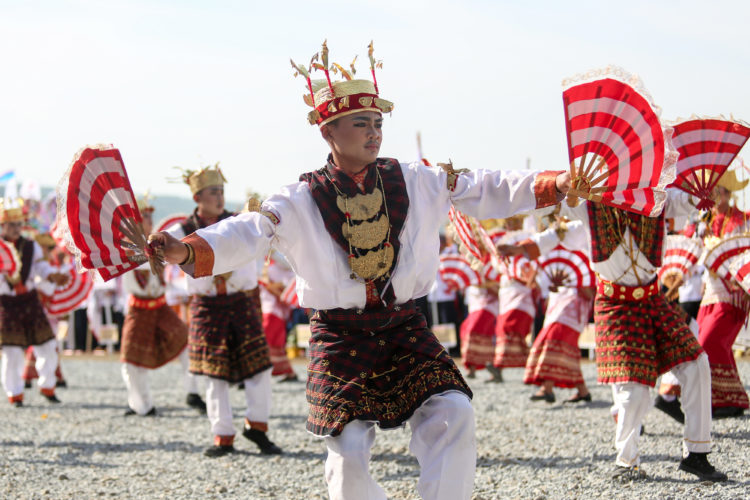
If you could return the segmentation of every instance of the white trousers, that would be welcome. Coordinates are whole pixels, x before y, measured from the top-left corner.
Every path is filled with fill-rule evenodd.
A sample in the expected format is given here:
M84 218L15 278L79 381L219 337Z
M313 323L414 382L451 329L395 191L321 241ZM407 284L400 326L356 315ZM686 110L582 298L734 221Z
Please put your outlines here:
M149 374L150 369L127 363L123 363L121 371L128 393L128 406L140 415L144 415L154 407L150 389ZM182 369L182 383L185 390L188 394L193 393L198 393L198 376L189 372L189 359L186 347L180 354L178 358Z
M122 374L127 390L128 406L139 415L144 415L154 407L150 389L149 374L150 369L127 363L123 363L121 370Z
M189 370L189 362L188 349L187 347L179 354L178 359L182 369L183 379L183 386L187 394L198 394L198 378L201 376L193 374Z
M211 431L214 436L233 436L235 432L229 392L230 384L224 380L210 377L206 377L206 397L207 413L211 427ZM271 406L271 377L272 367L244 380L244 388L246 404L245 418L252 422L268 422Z
M24 382L22 375L25 363L25 349L17 346L3 346L0 367L0 377L7 396L11 397L21 395L24 390ZM56 339L51 339L41 345L33 346L34 354L36 358L35 367L39 377L38 384L41 389L54 389L56 382L55 371L58 363L57 344Z
M682 407L685 414L685 423L683 431L683 452L710 452L711 446L710 432L711 428L711 389L710 370L707 355L703 352L696 360L680 364L673 368L672 372L682 386ZM631 466L639 464L638 441L642 422L652 403L648 386L636 383L612 384L614 405L617 415L615 442L617 453L616 464L622 466Z
M456 500L469 499L472 493L476 466L476 450L474 412L468 397L462 393L452 391L432 396L420 406L408 422L412 432L410 450L416 456L421 468L417 489L422 498L429 500ZM325 474L330 500L386 500L386 494L370 475L369 468L370 451L375 439L375 423L356 420L345 425L340 435L324 437L329 452L325 465Z

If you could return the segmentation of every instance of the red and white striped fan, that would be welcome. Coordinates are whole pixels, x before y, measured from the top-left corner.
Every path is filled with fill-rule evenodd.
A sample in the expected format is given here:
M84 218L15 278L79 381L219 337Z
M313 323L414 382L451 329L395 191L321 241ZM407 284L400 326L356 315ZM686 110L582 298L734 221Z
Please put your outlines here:
M740 235L723 239L717 244L708 248L705 259L705 267L716 274L723 279L730 280L732 276L731 268L732 260L740 255L750 251L750 236L746 235Z
M19 279L21 267L21 264L19 256L14 244L4 240L0 239L0 273L6 274L13 281Z
M89 272L78 273L73 265L67 265L60 268L58 272L63 272L69 275L68 282L63 286L57 287L51 296L44 300L43 304L48 314L55 316L62 316L78 308L89 296L93 288L93 280Z
M280 296L280 301L294 308L299 307L299 302L298 297L296 291L296 279L292 279L290 283L284 289Z
M75 158L71 166L61 180L57 190L58 207L57 228L63 232L68 247L75 257L78 265L86 269L96 269L105 281L120 275L137 267L148 259L146 255L146 238L142 226L142 218L119 151L113 147L98 146L83 149Z
M738 120L729 120L721 118L694 118L673 123L674 131L672 142L680 155L676 165L676 177L675 186L701 199L697 206L700 210L711 208L713 202L710 198L712 191L725 171L740 151L750 136L750 126Z
M663 281L665 276L672 273L677 273L682 279L686 276L692 267L696 264L702 253L703 247L699 240L681 235L668 235L664 242L664 255L662 261L662 265L658 271L658 278Z
M479 272L473 269L468 259L460 255L452 254L441 255L438 271L442 280L452 288L458 290L462 290L470 286L478 286L483 282L482 277Z
M459 249L472 260L476 259L479 263L484 264L489 261L490 257L488 252L478 235L478 230L482 229L480 224L472 217L466 215L455 209L452 205L449 211L449 218L453 225L456 234L459 240Z
M730 271L734 279L742 288L746 293L750 294L750 252L739 255L734 258L730 266Z
M565 80L563 96L572 186L568 200L575 204L575 196L649 216L661 214L666 198L665 187L674 180L674 165L678 156L669 143L670 128L663 131L658 115L660 109L655 106L638 78L617 67L609 67Z
M500 227L496 227L487 231L488 236L495 246L499 243L501 239L506 233L505 229Z
M577 288L588 287L592 287L596 285L596 278L594 273L590 266L588 257L581 251L568 249L561 245L558 245L547 254L541 256L537 261L540 267L549 278L551 282L557 286L573 287Z
M510 278L525 281L528 276L538 265L523 255L517 255L509 258L500 257L497 262L498 271L502 274L504 274ZM529 238L531 234L523 230L506 232L498 241L498 245L515 245L524 240Z
M185 214L173 214L159 221L156 226L155 232L159 232L164 231L176 224L184 222L189 216Z
M485 282L495 282L500 283L501 275L498 270L496 266L492 265L492 263L487 263L484 268L481 274Z

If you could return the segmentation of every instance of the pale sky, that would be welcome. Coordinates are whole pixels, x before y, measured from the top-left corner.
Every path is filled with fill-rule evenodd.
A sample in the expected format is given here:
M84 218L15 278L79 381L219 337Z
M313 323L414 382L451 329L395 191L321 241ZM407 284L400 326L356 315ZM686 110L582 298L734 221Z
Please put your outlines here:
M561 96L561 79L613 63L640 75L666 119L699 115L730 115L750 121L750 50L746 31L750 4L746 1L639 1L621 2L385 0L287 1L22 1L0 0L0 173L13 168L21 179L32 176L43 185L55 185L78 150L87 144L111 143L120 149L135 191L189 195L187 186L166 181L177 174L173 166L192 168L219 161L228 180L227 197L241 200L247 188L266 194L323 165L328 150L315 127L307 125L303 78L293 78L289 57L305 64L327 37L331 60L346 65L359 54L358 75L369 76L365 48L373 38L376 56L385 62L377 77L382 97L396 103L391 117L386 117L381 155L408 161L416 159L416 133L421 130L424 155L434 162L452 159L457 168L523 169L529 157L533 169L567 169L567 152Z

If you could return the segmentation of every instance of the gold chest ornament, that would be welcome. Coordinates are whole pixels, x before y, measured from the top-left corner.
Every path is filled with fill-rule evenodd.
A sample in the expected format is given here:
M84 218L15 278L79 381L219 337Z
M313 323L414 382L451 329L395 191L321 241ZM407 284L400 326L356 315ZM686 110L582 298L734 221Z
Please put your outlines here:
M390 236L390 222L384 193L383 182L379 171L375 166L379 185L370 194L359 193L351 197L340 191L338 187L330 176L325 172L337 193L336 203L338 208L345 216L345 221L342 225L342 234L349 244L349 264L352 271L350 278L371 281L382 277L388 273L394 260L394 251L392 246L389 242ZM374 218L380 211L381 207L385 207L385 213ZM355 225L351 221L364 221ZM370 250L363 254L357 250Z

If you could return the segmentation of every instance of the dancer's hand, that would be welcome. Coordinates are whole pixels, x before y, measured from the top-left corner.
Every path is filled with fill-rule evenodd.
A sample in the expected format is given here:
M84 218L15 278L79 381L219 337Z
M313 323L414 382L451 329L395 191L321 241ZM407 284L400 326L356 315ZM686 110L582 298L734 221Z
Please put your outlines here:
M148 238L148 245L154 253L160 248L163 253L163 257L165 261L171 264L179 264L188 259L188 250L186 245L182 242L166 232L151 233Z
M570 172L567 171L560 174L556 177L556 187L557 191L564 195L567 194L571 187L571 181Z

